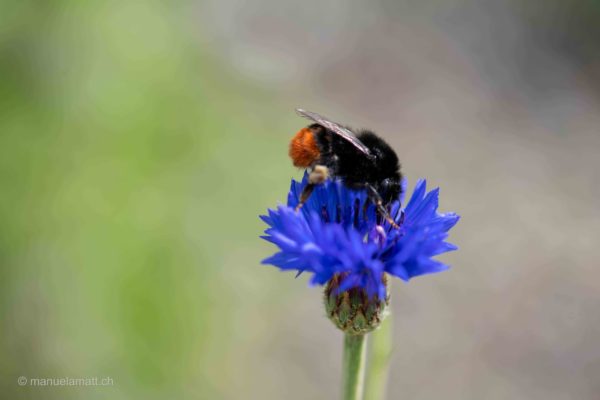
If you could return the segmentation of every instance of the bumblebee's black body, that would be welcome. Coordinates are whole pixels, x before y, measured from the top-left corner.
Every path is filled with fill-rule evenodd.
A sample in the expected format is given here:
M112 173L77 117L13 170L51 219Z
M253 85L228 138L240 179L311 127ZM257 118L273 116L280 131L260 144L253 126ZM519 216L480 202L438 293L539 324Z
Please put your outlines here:
M292 140L290 147L290 155L295 165L302 167L309 168L309 182L301 194L299 203L296 208L299 209L309 198L315 186L323 182L329 176L341 178L344 184L350 188L357 189L366 189L370 200L376 207L380 216L385 219L393 226L398 228L397 223L389 216L389 204L398 199L401 192L401 181L402 177L398 157L394 151L386 142L371 131L365 130L354 132L316 113L298 109L298 114L315 122L306 128L300 130Z
M332 176L339 177L349 187L355 189L363 189L370 185L380 195L385 206L397 199L401 193L401 187L400 183L402 178L398 157L392 148L381 138L371 131L366 130L358 131L355 137L370 150L371 156L366 155L350 143L329 130L317 124L313 124L309 127L315 132L321 155L318 164L327 166Z

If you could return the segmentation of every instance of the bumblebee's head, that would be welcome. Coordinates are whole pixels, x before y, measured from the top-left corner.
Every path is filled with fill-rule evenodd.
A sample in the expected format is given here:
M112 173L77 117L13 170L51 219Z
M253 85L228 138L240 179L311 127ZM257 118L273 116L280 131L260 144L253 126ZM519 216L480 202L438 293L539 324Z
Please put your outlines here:
M304 168L308 168L316 162L320 156L320 151L316 135L318 126L311 125L311 126L303 128L295 134L290 143L289 150L289 155L293 162L294 166Z

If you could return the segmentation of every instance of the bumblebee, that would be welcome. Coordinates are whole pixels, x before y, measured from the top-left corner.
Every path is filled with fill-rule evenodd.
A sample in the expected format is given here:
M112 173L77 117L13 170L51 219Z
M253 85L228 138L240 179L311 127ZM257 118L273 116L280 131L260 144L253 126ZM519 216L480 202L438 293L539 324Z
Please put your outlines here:
M376 206L378 214L393 226L399 227L389 215L388 207L393 201L398 199L402 191L401 184L402 177L399 160L394 150L381 138L371 131L367 130L354 131L338 124L316 113L297 108L298 115L314 122L297 132L290 142L289 155L293 162L294 166L307 169L309 173L309 180L302 192L296 210L299 210L310 197L316 185L322 184L328 177L339 178L348 187L354 189L366 189L370 201Z

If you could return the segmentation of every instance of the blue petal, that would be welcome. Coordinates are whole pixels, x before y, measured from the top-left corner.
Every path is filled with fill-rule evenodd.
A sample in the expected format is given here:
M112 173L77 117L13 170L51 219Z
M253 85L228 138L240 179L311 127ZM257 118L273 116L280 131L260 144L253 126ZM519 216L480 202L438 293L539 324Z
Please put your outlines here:
M339 180L328 180L324 184L316 186L312 194L299 213L294 210L301 192L308 183L308 176L306 172L301 182L292 180L288 197L288 205L267 210L267 215L259 216L268 226L262 238L276 245L280 251L262 261L284 270L294 270L298 273L311 272L310 285L324 285L336 274L344 274L339 289L343 291L356 287L362 288L371 296L385 297L386 290L382 280L384 271L405 281L415 276L446 270L448 266L432 258L440 254L458 249L455 245L447 242L448 232L460 219L455 213L438 214L439 188L427 192L425 179L419 180L406 207L401 209L403 196L390 204L390 213L397 222L402 224L401 229L392 229L386 221L382 226L387 235L369 235L377 224L377 213L365 190L353 190L348 188ZM402 187L405 194L406 181L402 181Z

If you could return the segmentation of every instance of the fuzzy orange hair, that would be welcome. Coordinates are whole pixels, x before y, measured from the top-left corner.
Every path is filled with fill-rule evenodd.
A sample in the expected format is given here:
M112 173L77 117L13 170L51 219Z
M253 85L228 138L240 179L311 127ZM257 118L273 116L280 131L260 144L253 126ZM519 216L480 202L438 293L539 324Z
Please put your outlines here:
M320 155L320 153L314 133L310 128L303 128L294 136L290 143L289 150L289 155L293 162L294 166L304 168L311 166L316 161Z

